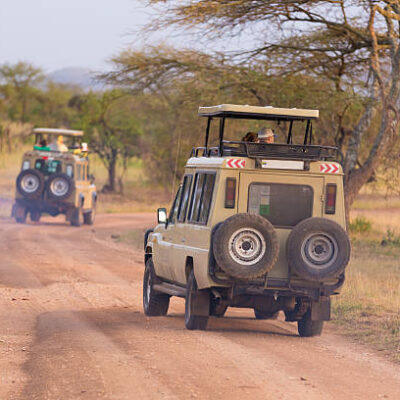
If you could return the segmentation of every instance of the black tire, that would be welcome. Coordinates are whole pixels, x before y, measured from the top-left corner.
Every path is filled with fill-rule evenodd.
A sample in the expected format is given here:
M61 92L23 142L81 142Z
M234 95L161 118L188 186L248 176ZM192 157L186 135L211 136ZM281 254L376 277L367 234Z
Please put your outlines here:
M296 225L289 235L287 243L287 257L289 265L294 272L299 276L308 280L316 281L320 281L328 278L337 277L343 272L350 258L351 248L350 241L344 229L335 222L324 218L309 218Z
M41 215L40 211L36 210L31 210L30 213L30 217L31 221L35 222L39 222L41 217Z
M15 207L14 211L15 217L17 223L26 223L27 211L26 207L20 204L16 204Z
M279 312L280 311L272 312L266 312L255 309L254 310L255 318L258 320L262 320L271 319L275 320L278 318Z
M77 227L81 227L84 222L84 219L81 207L75 207L72 211L70 220L70 224L73 226Z
M213 236L213 250L215 259L219 267L232 277L246 280L259 277L270 271L278 258L279 248L279 244L276 233L271 223L261 216L244 213L231 216L220 225Z
M145 232L144 237L144 250L146 250L148 239L148 238L151 232L152 234L153 230L154 229L149 229Z
M297 322L298 326L298 332L301 337L308 337L317 336L321 335L323 327L323 321L312 321L311 318L311 310L309 309L301 319Z
M165 316L168 311L170 299L170 296L166 294L157 292L153 289L153 285L155 280L155 276L153 263L150 257L146 262L143 281L143 304L144 314L147 316Z
M93 205L92 209L90 211L83 214L84 224L91 225L93 225L95 220L96 214L96 202L94 202Z
M22 196L28 199L35 199L40 197L43 192L45 186L45 182L43 174L39 171L34 169L28 169L20 172L16 180L16 184L17 190Z
M47 187L46 191L49 198L53 200L58 200L58 201L67 199L72 193L74 189L74 184L72 179L67 174L63 173L53 173L49 178L47 182Z
M187 329L192 330L204 330L206 329L209 317L207 316L198 316L193 314L194 302L195 293L198 291L197 284L194 274L193 269L189 275L187 283L187 288L185 302L185 325Z

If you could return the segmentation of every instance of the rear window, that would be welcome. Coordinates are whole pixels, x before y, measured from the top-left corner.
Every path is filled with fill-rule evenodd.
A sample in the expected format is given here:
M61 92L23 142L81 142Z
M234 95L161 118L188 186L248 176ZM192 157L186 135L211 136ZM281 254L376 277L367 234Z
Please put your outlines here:
M42 159L37 159L35 162L35 169L39 170L41 172L45 175L49 175L56 172L61 172L61 165L60 161L56 160Z
M296 225L301 221L312 216L313 200L313 191L312 187L304 185L281 184L269 183L252 183L249 188L248 212L251 214L261 215L270 221L274 226L283 227L292 227Z

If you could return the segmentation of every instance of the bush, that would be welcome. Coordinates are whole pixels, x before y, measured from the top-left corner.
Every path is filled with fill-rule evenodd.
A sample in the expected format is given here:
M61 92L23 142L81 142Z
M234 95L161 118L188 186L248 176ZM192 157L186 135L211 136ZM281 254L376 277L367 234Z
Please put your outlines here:
M370 232L372 228L372 224L369 220L364 217L360 216L362 217L357 217L353 220L351 221L349 225L349 229L351 233L366 233Z
M395 231L387 228L386 235L381 242L381 245L384 246L390 245L396 247L400 247L400 236L398 235L396 235Z

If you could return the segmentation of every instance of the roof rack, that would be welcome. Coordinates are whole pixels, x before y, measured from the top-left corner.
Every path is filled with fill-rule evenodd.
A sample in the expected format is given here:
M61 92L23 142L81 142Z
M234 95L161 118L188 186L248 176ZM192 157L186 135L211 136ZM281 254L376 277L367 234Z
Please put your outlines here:
M33 129L33 134L39 134L58 135L76 137L80 137L84 135L83 131L64 129L43 128L37 128Z

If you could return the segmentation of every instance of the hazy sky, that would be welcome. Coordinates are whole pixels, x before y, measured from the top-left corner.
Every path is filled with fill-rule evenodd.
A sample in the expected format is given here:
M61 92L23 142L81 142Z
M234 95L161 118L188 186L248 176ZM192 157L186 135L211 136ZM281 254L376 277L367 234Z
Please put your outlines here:
M6 62L28 61L48 72L64 67L77 66L99 70L107 66L106 59L130 44L138 45L134 33L148 18L150 10L144 8L140 1L132 0L0 0L0 64Z

